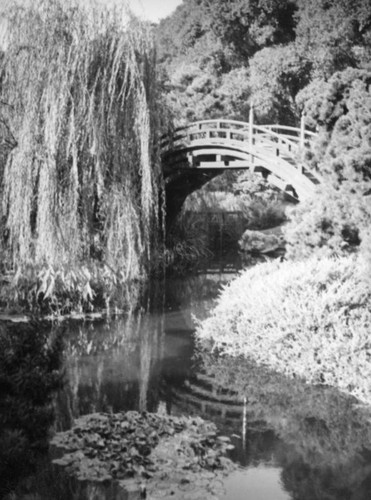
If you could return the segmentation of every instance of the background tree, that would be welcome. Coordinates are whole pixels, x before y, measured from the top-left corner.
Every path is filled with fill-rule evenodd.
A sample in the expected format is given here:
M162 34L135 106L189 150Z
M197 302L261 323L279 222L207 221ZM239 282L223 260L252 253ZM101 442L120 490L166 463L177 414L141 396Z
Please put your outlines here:
M158 56L160 62L170 62L174 59L185 54L194 46L197 41L204 36L206 32L203 21L203 14L200 5L200 1L194 0L188 0L177 7L173 14L162 20L156 29L156 34L158 46Z
M185 0L173 15L162 21L156 30L159 49L159 59L163 69L163 82L169 105L175 117L181 123L194 119L225 117L247 120L253 86L254 99L259 105L260 112L259 117L263 121L284 117L286 123L292 123L296 118L294 100L296 92L308 83L305 77L308 73L306 62L301 59L292 43L295 39L296 3L290 0L279 2L272 0L233 0L227 1ZM281 105L282 112L277 111Z
M219 0L211 1L207 0L201 1L201 6L205 15L205 24L215 35L219 39L235 53L236 57L246 64L247 59L261 48L279 43L287 43L294 39L294 13L296 9L295 2L288 0L278 2L274 0L231 0L227 1Z
M329 78L334 72L343 70L349 67L358 67L369 64L371 44L371 16L369 0L355 0L351 2L344 0L297 0L298 11L296 15L297 19L296 34L296 43L301 54L311 63L313 70L313 77Z
M299 54L294 43L286 45L280 45L272 47L267 47L256 53L250 61L250 83L255 112L260 120L264 122L296 125L300 119L300 109L296 102L296 97L299 91L309 83L308 64Z
M371 136L371 72L349 68L341 72L335 73L328 82L314 82L300 94L299 99L309 118L320 125L318 143L311 160L312 168L319 169L323 179L316 197L300 205L287 230L288 239L291 246L289 254L295 257L307 256L316 251L323 253L340 253L350 250L361 243L362 236L371 225L371 154L370 150Z

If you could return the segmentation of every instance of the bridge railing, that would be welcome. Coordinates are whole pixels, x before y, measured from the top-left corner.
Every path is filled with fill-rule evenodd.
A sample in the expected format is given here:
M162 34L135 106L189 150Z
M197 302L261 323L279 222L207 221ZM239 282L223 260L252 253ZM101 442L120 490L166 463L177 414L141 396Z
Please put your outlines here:
M275 124L276 125L264 125L263 127L274 132L285 135L292 138L294 140L300 140L301 132L302 134L302 129L300 128L288 126L279 125ZM308 130L304 128L304 135L306 140L314 140L317 135L316 133Z
M171 137L165 138L162 144L162 152L171 154L173 160L178 151L182 151L194 148L222 147L242 151L250 155L251 164L254 165L255 160L270 163L279 161L282 166L290 164L292 168L300 174L303 174L315 183L321 182L318 172L309 172L303 165L302 159L304 148L310 144L316 137L316 133L306 130L303 126L300 128L275 124L262 126L240 121L216 119L195 122L175 130Z
M311 142L317 135L313 132L294 127L277 125L267 125L261 126L238 121L228 120L203 120L175 129L171 137L165 137L162 142L161 146L163 151L167 149L176 149L199 140L206 140L221 139L225 141L235 141L246 142L253 146L257 139L280 143L282 146L286 146L288 153L292 152Z
M193 146L209 144L212 145L232 145L235 147L241 147L245 150L249 150L251 154L256 153L259 147L260 153L281 157L284 156L290 158L293 163L298 164L299 157L303 150L304 146L312 141L316 134L293 127L276 125L261 126L251 124L244 122L224 120L204 120L176 129L171 137L165 139L162 144L162 152L170 151L174 152L177 150Z

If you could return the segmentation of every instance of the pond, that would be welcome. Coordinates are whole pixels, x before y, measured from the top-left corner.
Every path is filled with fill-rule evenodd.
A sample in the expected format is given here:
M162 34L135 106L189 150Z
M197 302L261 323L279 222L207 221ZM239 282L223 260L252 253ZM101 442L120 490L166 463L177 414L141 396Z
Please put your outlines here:
M224 263L183 279L171 279L154 283L142 310L133 315L110 320L65 322L60 327L64 341L65 382L54 403L56 414L54 429L58 431L68 429L77 417L96 412L117 412L131 410L155 412L177 416L186 415L200 416L215 423L222 435L230 437L235 448L229 454L238 467L224 480L219 496L220 500L351 500L369 500L371 496L371 413L368 408L328 387L313 387L265 370L243 360L230 360L196 348L193 336L196 319L207 315L219 290L233 275L233 266ZM39 474L8 498L13 500L116 499L130 499L111 487L99 492L88 485L79 489L60 475L59 485L47 478L48 462L46 457L39 467ZM189 493L183 499L199 498Z

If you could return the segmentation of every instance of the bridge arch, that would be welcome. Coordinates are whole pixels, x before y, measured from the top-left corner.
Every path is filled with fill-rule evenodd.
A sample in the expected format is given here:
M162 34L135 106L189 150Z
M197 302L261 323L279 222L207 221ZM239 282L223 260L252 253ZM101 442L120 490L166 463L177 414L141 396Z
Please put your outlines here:
M174 216L180 209L186 197L214 177L227 169L246 169L261 174L271 183L297 200L302 200L312 196L321 180L319 174L308 169L303 163L304 151L315 138L316 134L305 129L304 119L300 128L277 125L258 126L253 123L251 111L249 123L231 120L208 120L195 122L175 130L173 134L163 139L162 146L162 163L165 180L167 200L167 211Z

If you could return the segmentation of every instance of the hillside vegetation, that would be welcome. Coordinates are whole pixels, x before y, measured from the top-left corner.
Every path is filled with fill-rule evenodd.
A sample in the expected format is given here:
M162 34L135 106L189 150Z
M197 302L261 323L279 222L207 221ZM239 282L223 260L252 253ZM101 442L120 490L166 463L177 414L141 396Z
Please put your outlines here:
M309 256L320 247L322 253L340 253L367 240L367 234L360 236L370 224L369 220L371 163L370 145L371 137L371 94L371 8L368 0L357 0L351 4L345 0L250 0L210 1L204 0L184 0L173 15L161 21L157 29L158 52L165 97L171 115L178 125L195 119L221 118L247 120L250 106L254 106L255 120L259 123L275 123L299 126L301 114L305 114L307 126L319 132L317 144L308 155L307 162L314 168L319 170L325 180L317 196L306 204L301 204L286 232L290 247L289 255L293 257Z
M305 156L307 166L318 171L322 179L315 196L291 210L284 230L287 243L286 262L262 265L246 272L222 292L217 306L210 319L199 326L197 336L210 339L218 349L231 355L244 355L292 376L299 376L316 383L334 384L370 403L371 397L366 382L371 365L368 338L370 325L371 245L371 9L369 1L323 0L233 0L229 1L185 0L173 15L161 22L157 34L165 96L171 115L178 124L197 119L220 118L247 120L252 105L256 122L299 126L301 114L305 116L306 126L317 132L317 139ZM242 175L234 183L242 182Z

